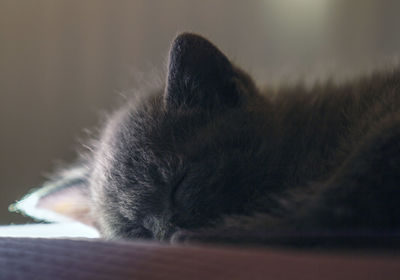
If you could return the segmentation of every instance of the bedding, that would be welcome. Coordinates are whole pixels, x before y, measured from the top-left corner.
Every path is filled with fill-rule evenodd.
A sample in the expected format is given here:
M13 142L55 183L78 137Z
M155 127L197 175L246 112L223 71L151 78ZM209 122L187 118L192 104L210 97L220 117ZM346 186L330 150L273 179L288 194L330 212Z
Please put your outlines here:
M182 246L165 245L157 243L135 242L115 242L96 239L27 238L0 237L0 280L27 279L31 280L70 279L76 280L85 279L229 279L294 279L299 280L328 279L381 279L390 280L399 279L400 271L400 256L392 253L388 254L368 252L325 252L277 249L270 248L262 249L218 247Z

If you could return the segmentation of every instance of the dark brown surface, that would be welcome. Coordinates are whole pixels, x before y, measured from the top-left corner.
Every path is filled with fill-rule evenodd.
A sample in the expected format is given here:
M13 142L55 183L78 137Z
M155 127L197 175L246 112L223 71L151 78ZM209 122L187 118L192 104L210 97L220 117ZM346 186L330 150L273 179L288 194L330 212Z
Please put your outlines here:
M400 257L377 255L344 254L312 253L303 251L226 249L191 247L176 247L145 243L138 243L108 242L93 240L45 239L14 238L0 238L0 280L29 279L141 279L286 279L306 280L321 279L350 279L354 280L361 279L399 279L400 271Z

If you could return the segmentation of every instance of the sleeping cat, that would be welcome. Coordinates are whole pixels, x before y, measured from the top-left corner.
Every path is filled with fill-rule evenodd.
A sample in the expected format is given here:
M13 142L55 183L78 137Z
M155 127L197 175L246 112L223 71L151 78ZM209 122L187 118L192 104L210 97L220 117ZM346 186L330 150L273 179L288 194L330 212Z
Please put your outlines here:
M211 242L244 244L323 245L393 245L399 243L400 229L400 69L381 72L340 85L326 84L307 89L301 86L261 91L256 86L249 75L235 65L219 50L203 37L185 32L174 39L170 52L166 85L127 104L110 117L98 139L92 143L91 152L85 155L79 164L62 173L41 190L31 195L37 199L36 209L52 209L53 217L69 216L98 228L104 237L112 239L152 239L169 242Z

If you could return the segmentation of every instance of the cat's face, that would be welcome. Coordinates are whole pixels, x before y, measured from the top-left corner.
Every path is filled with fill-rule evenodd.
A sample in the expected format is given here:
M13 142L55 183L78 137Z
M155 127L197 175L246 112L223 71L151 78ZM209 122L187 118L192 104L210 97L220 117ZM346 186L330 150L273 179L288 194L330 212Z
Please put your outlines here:
M257 108L266 107L265 101L259 97L250 78L231 64L225 56L210 43L201 37L190 34L184 34L176 37L171 50L167 81L164 91L130 105L116 113L110 120L95 150L89 181L94 206L93 211L103 234L110 237L168 239L172 233L180 229L193 229L209 225L223 214L241 214L246 211L247 203L255 194L255 187L262 178L255 173L265 159L262 132L265 122L259 122L265 112Z
M117 112L109 119L98 141L93 146L93 150L84 163L63 172L43 188L20 203L17 208L29 214L34 213L23 207L32 203L23 203L31 198L36 206L98 227L106 238L152 238L167 241L175 231L197 229L211 225L224 215L245 214L256 209L255 203L261 186L275 176L270 176L266 163L271 147L268 143L270 112L268 102L260 96L250 77L232 64L216 47L202 37L191 34L182 34L175 39L171 47L166 84L160 91L144 96L140 101L133 101ZM58 221L53 215L47 216L33 214L37 218Z

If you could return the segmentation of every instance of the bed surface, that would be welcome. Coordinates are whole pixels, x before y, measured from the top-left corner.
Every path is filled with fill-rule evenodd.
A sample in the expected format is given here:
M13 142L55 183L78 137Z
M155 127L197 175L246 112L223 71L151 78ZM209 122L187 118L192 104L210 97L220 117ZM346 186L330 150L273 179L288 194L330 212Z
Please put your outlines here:
M111 242L98 239L19 238L3 237L0 240L0 278L9 280L18 279L74 279L208 279L294 279L299 280L328 279L399 279L400 271L400 256L396 255L356 253L313 252L288 250L264 249L217 248L193 246L170 246L153 243L135 242Z

